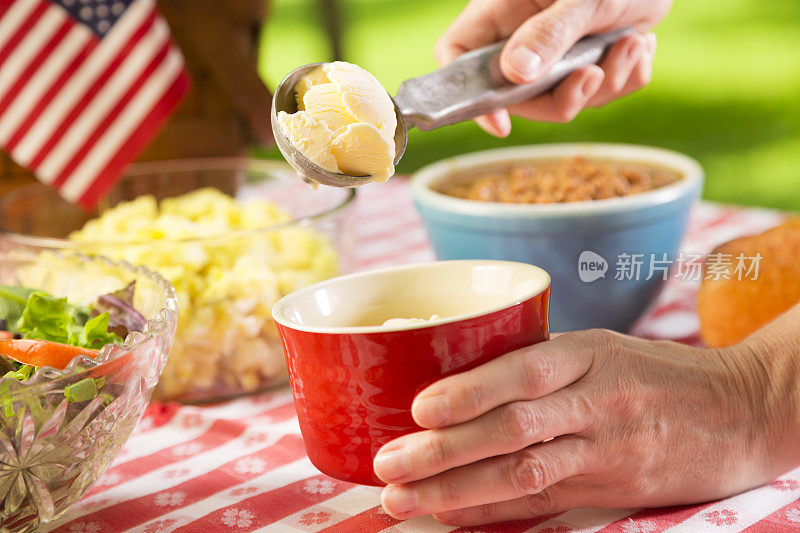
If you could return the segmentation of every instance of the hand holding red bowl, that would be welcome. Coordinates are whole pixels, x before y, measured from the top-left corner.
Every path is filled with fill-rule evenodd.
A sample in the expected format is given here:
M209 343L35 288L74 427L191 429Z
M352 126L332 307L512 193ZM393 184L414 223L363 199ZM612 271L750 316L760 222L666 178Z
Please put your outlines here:
M531 265L499 261L447 261L407 266L349 275L319 283L285 297L272 310L284 347L300 426L310 461L324 473L343 480L370 485L383 485L373 471L372 460L380 447L397 437L422 429L411 416L412 398L428 385L448 375L470 369L510 351L549 339L547 316L550 278L543 270ZM426 318L439 314L437 319L404 324L382 325L388 320L400 318Z
M431 513L443 523L463 526L534 517L581 507L631 508L675 505L718 499L761 485L800 463L796 436L800 430L800 367L795 348L800 332L800 306L742 343L726 350L699 349L670 342L644 340L600 330L571 333L510 353L471 370L441 380L416 395L412 410L415 422L428 430L403 436L383 446L373 463L378 477L389 484L382 493L382 504L390 515L403 519Z

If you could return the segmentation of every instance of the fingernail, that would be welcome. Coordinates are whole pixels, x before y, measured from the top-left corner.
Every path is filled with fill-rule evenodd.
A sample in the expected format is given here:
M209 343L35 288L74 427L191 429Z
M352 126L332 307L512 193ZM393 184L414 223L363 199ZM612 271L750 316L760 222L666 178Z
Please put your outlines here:
M378 477L384 480L394 480L399 479L407 475L410 471L410 465L407 453L401 450L382 453L379 453L374 460L373 467L375 472Z
M583 97L587 99L592 97L596 93L599 88L602 81L602 77L593 75L586 80L582 88L582 93Z
M449 511L438 513L433 514L433 517L438 521L443 523L447 525L458 525L457 521L462 512L458 510L452 510L454 511Z
M542 61L541 57L534 51L521 45L513 48L508 57L508 66L518 75L527 80L534 78L539 72L541 67Z
M510 134L512 126L509 114L506 110L500 110L492 113L493 121L495 123L498 136L501 137L506 137Z
M447 399L443 396L435 396L420 399L413 408L414 417L420 424L426 427L436 427L444 425L448 423L450 419L450 408Z
M491 135L501 138L505 138L510 134L511 126L510 118L507 111L503 110L499 110L486 115L480 116L474 119L477 124L485 131Z
M641 47L641 43L636 39L629 44L625 53L626 60L633 60L635 56L639 51Z
M647 35L648 49L649 53L654 54L656 50L657 46L657 35L651 32Z
M412 490L401 487L393 486L388 486L383 490L382 497L382 504L387 512L397 515L407 514L418 508L418 499L416 493Z
M474 119L478 126L486 132L493 136L499 136L499 132L496 129L494 125L489 119L484 116L479 116Z

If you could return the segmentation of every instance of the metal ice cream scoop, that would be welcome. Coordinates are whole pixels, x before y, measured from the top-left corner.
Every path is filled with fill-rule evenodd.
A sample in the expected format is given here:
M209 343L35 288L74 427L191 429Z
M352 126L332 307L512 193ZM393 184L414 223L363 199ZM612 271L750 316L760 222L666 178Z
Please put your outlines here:
M614 32L585 37L573 46L565 55L545 76L530 84L518 85L508 81L501 75L498 60L505 42L500 42L465 53L449 64L428 74L407 80L401 84L393 101L397 117L397 127L395 133L395 165L399 162L406 148L408 129L415 126L425 131L460 122L533 98L550 90L578 68L599 62L608 48L633 30L626 28ZM272 126L277 145L286 159L306 181L337 187L356 187L372 181L371 175L355 176L327 171L314 163L297 150L281 130L277 119L278 111L296 112L295 86L301 78L323 63L314 63L297 68L284 78L275 91L271 111Z

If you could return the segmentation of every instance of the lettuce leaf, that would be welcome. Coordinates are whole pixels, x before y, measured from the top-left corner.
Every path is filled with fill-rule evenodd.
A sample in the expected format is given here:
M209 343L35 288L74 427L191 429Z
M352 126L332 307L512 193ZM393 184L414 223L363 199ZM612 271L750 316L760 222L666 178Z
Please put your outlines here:
M131 331L142 331L146 323L145 317L134 308L133 304L135 288L135 281L132 281L129 285L122 289L112 293L99 296L92 306L92 312L93 316L106 312L110 315L109 324L109 330L123 338Z
M105 313L90 319L90 309L73 305L68 302L66 298L58 298L39 291L30 294L27 304L18 321L17 328L24 338L53 341L97 350L106 344L122 342L120 337L108 331L109 314Z
M19 333L16 328L17 323L21 316L26 306L29 296L36 290L27 288L15 286L6 286L0 285L0 320L4 321L6 330L15 333Z
M112 332L108 331L110 317L109 313L103 313L88 320L82 328L74 329L70 335L67 343L73 345L96 349L101 348L107 344L123 342L121 337Z

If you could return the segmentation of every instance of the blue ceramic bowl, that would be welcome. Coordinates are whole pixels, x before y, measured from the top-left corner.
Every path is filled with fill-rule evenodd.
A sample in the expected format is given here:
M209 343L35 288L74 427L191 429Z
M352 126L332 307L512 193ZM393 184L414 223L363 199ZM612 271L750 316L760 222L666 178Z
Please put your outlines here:
M684 234L691 205L700 196L704 172L696 161L682 154L651 147L610 144L555 144L504 148L459 156L427 166L415 174L412 184L413 195L439 259L493 259L526 262L544 268L552 277L551 324L554 332L600 327L626 332L653 300L664 281L664 269L675 262L678 248ZM510 162L549 160L571 156L637 162L673 169L682 175L681 179L662 188L621 198L556 204L508 204L474 201L447 196L432 189L443 180Z

